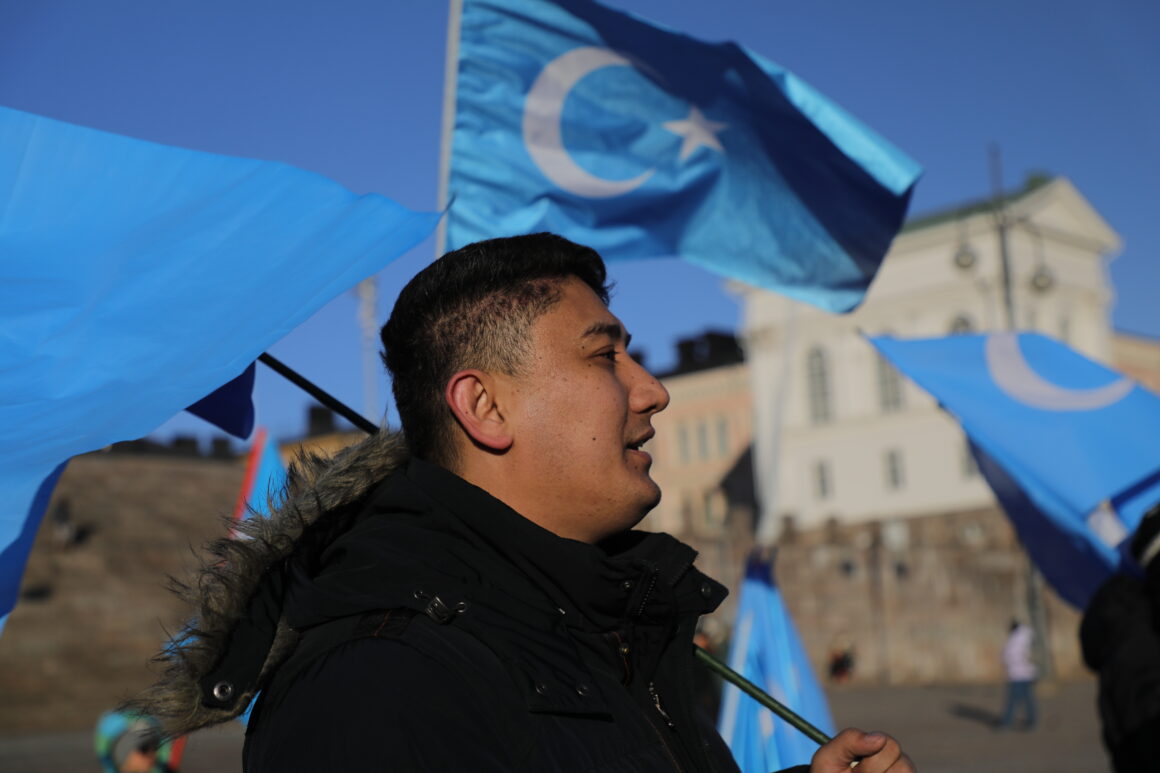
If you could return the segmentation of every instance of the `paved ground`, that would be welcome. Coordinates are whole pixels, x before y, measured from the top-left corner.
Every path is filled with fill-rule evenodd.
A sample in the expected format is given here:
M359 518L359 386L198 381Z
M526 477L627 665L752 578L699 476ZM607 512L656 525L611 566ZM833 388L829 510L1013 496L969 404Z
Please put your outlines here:
M898 736L922 773L1100 773L1110 770L1100 741L1095 711L1095 687L1093 682L1042 685L1039 691L1041 723L1034 731L997 731L992 726L1003 697L1001 685L946 687L887 688L844 688L831 692L831 704L837 724L884 730ZM96 770L89 733L62 733L0 737L0 771L7 773L77 773ZM241 727L235 725L194 735L187 747L182 773L233 773L240 770Z
M899 739L921 773L1098 773L1111 770L1099 737L1095 681L1040 686L1037 694L1041 717L1037 728L1032 731L999 731L993 727L1001 708L1004 688L1000 685L877 689L855 688L831 691L830 700L836 723L889 732Z

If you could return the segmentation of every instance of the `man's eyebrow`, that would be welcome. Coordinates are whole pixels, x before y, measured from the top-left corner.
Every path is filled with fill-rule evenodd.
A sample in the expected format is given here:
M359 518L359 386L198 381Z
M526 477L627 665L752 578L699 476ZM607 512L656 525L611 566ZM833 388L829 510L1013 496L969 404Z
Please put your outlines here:
M611 322L599 322L590 326L581 336L585 338L592 337L607 337L615 341L623 341L625 347L627 348L633 337L626 332L620 324Z

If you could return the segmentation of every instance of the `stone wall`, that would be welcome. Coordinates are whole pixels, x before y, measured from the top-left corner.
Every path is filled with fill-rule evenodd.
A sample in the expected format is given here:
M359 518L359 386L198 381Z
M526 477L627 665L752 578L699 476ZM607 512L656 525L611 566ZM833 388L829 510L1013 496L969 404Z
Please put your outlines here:
M1028 562L1005 515L994 509L904 519L871 521L854 525L831 523L823 528L799 532L786 528L777 547L776 577L818 674L825 674L829 653L850 645L855 652L854 682L906 684L1002 681L1003 675L1000 653L1012 616L1028 621ZM1057 679L1077 678L1086 673L1077 648L1078 613L1043 585L1052 666Z
M193 550L226 531L221 519L232 513L244 469L239 461L97 453L73 459L62 478L37 536L22 586L22 596L0 639L0 735L32 731L91 729L98 715L149 683L148 661L182 617L182 610L167 588L168 576L187 576L195 565Z

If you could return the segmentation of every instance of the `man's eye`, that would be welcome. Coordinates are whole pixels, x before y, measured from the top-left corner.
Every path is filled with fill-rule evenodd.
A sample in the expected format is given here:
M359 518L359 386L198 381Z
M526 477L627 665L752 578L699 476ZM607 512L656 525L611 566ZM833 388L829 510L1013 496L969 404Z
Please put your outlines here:
M615 362L617 357L618 353L615 349L604 352L600 352L598 356L606 358L611 361Z

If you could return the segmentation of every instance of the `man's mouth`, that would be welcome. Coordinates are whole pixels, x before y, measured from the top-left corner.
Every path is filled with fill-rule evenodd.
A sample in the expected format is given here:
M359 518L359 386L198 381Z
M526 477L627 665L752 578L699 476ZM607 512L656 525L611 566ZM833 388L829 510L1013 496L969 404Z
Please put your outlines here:
M650 430L637 438L637 439L626 444L626 447L630 450L637 451L641 451L644 444L654 436L655 432Z

